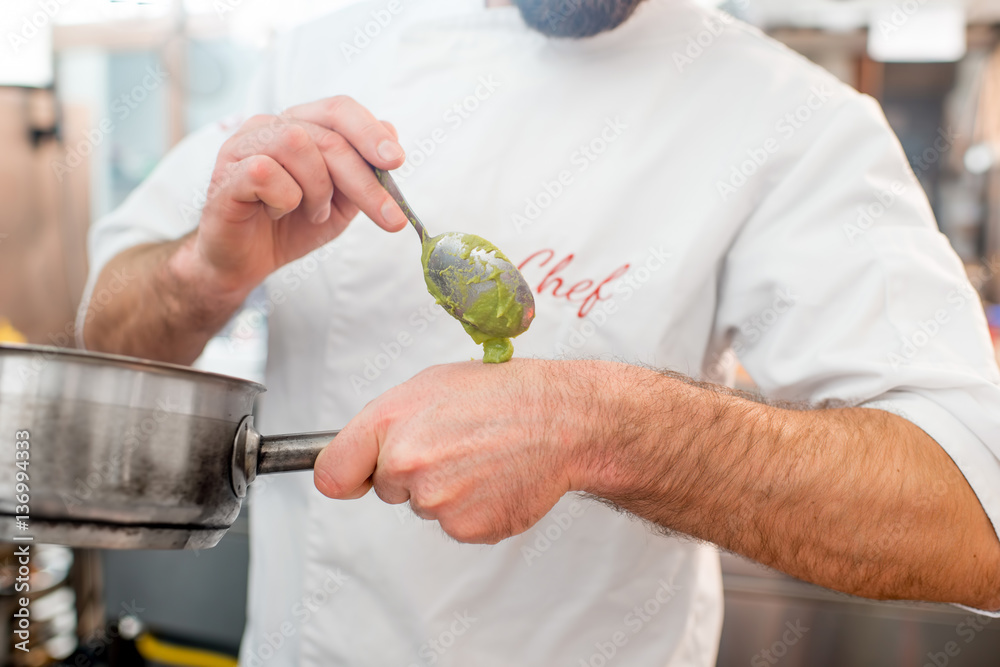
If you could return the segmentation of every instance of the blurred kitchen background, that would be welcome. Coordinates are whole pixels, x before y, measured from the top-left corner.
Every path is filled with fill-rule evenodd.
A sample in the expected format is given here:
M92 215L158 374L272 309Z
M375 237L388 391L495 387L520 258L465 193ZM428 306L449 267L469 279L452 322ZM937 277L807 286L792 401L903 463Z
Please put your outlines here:
M0 0L0 311L0 340L73 346L73 320L86 277L85 237L91 221L116 207L176 142L193 130L240 110L258 63L275 32L352 0ZM900 0L896 3L854 0L726 0L722 8L764 30L881 102L947 234L987 304L995 341L1000 335L1000 273L1000 0ZM34 651L14 657L9 633L13 574L11 551L0 548L0 664L149 665L233 665L243 625L248 554L245 519L215 549L205 552L84 552L52 547L33 562ZM867 667L945 665L997 667L1000 663L1000 626L952 608L869 603L825 592L725 556L726 618L719 665ZM246 313L210 345L199 367L261 380L266 342L266 322ZM897 27L898 11L909 17Z

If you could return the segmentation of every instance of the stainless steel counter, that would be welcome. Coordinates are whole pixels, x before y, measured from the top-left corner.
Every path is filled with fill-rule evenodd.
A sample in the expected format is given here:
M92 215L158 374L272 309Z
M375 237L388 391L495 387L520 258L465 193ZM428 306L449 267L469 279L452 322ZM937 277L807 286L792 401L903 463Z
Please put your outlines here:
M769 667L773 665L790 667L1000 667L1000 619L992 620L950 606L872 602L834 593L784 576L737 557L723 555L726 615L718 667Z

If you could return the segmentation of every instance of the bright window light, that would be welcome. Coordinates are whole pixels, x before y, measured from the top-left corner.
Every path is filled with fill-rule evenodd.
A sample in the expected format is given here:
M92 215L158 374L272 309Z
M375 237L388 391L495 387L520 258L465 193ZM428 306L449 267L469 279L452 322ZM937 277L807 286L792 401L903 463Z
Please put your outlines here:
M35 0L3 0L4 6L0 14L0 35L2 39L0 46L0 86L45 87L51 85L53 76L52 37L52 23L62 7L56 1L44 7Z

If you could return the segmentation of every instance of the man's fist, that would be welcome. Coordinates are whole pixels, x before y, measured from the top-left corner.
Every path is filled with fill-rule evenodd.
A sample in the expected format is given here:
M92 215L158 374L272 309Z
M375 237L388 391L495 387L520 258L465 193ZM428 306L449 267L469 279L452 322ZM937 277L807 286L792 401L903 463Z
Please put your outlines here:
M408 502L418 517L438 521L447 534L464 543L494 543L532 528L568 491L583 490L585 452L592 450L591 438L602 437L586 412L595 390L585 369L555 362L515 360L495 366L475 362L432 367L375 400L347 425L340 435L320 454L315 467L315 486L332 499L353 499L365 495L372 487L383 501L394 504Z

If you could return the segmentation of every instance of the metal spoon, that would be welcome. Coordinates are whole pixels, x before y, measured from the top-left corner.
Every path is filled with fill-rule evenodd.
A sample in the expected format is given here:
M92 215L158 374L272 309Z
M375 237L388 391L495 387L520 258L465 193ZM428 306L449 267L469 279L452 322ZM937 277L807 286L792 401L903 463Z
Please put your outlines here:
M523 307L523 315L520 323L512 329L499 322L492 328L481 322L474 326L484 334L499 338L512 338L526 331L534 318L535 307L532 290L516 266L494 253L478 248L469 253L465 251L468 239L476 237L452 231L432 238L409 205L388 171L373 167L378 180L400 207L418 234L425 248L425 274L448 299L442 305L453 317L468 324L463 316L481 294L496 288L493 281L500 281L515 294L515 300ZM465 289L459 288L458 275L463 276L462 283ZM430 253L426 252L427 245L431 246Z

